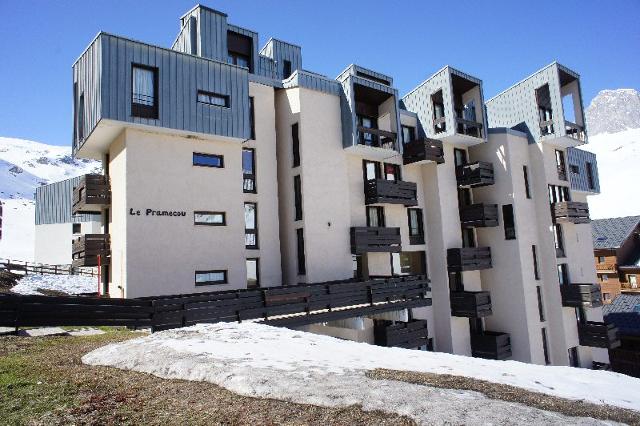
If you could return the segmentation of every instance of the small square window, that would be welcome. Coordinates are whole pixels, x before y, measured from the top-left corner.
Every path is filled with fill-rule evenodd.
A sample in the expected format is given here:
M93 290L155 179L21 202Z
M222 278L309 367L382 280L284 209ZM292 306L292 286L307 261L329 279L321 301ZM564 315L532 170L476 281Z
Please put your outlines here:
M224 157L221 155L198 153L193 152L193 165L196 166L210 167L219 168L224 168Z
M72 233L75 234L80 234L81 232L81 224L79 223L73 223L72 226Z

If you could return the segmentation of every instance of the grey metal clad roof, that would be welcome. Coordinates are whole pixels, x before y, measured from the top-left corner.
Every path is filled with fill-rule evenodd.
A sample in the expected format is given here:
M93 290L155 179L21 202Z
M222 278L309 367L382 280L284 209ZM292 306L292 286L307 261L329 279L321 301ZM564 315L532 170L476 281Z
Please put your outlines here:
M626 335L640 335L640 294L635 294L623 293L616 297L612 303L603 306L603 313L606 322L615 324L621 334Z
M612 218L595 220L591 221L592 227L593 246L597 249L618 248L623 243L640 221L640 216L630 216L626 217Z

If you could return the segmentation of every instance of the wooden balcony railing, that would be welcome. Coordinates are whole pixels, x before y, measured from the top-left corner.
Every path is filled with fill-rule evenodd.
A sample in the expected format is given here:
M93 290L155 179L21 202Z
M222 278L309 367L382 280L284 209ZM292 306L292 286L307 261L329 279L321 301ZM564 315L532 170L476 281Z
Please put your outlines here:
M456 117L457 133L475 137L480 138L484 137L482 132L483 126L481 123Z
M403 147L403 162L405 165L415 163L435 162L437 164L441 164L445 162L443 147L443 145L441 141L435 139L423 138L406 143Z
M472 356L481 358L499 360L504 360L510 358L512 354L510 341L510 337L508 333L504 333L488 331L484 331L483 333L471 333L471 342Z
M376 345L390 347L399 347L411 349L428 345L428 329L426 320L413 320L408 322L399 322L393 325L391 321L380 321L374 328L374 342Z
M103 208L108 207L111 203L111 192L108 177L100 174L88 174L81 177L79 184L74 188L73 193L72 214L83 213L95 213L100 212Z
M575 283L562 285L560 287L563 307L597 307L602 306L602 299L600 286L596 284L576 284Z
M451 312L451 316L473 318L479 318L492 315L492 307L490 293L487 291L455 291L450 293Z
M463 165L456 168L456 175L458 186L472 188L485 186L494 184L494 173L493 164L488 162L481 162L477 162Z
M554 221L557 223L570 223L579 224L590 223L588 204L581 202L565 201L552 204L552 210Z
M72 241L72 267L83 267L103 265L108 265L110 262L110 234L85 234Z
M365 182L364 186L365 198L365 204L387 203L390 204L402 204L406 206L417 206L417 183L400 181L394 181L383 179L373 179Z
M447 261L449 272L456 272L488 269L492 267L491 252L490 247L474 247L472 248L453 248L447 250Z
M461 225L464 227L491 227L498 226L498 206L494 204L477 203L471 205L460 207L460 215Z
M397 134L394 132L360 126L357 127L358 135L358 143L362 145L385 149L396 150L396 146Z
M617 270L618 265L615 263L601 263L597 262L596 265L596 270L599 271L616 272Z
M584 127L572 122L565 120L565 134L568 136L583 142L586 141L586 134L584 130Z
M552 120L543 120L545 121L540 121L539 124L542 137L543 136L549 135L554 133L554 121Z
M578 323L578 330L579 344L585 346L612 349L619 347L621 343L618 337L618 330L614 324L609 324L602 322L586 322L584 323Z
M351 248L352 254L363 254L369 252L401 252L401 243L400 228L374 227L351 227L350 232Z

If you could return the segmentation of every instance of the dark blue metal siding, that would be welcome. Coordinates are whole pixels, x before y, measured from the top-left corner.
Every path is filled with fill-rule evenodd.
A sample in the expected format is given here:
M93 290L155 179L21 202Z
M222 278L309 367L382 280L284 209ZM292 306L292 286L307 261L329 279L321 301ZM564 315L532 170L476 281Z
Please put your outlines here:
M85 214L72 215L73 188L79 184L80 177L75 177L36 188L35 199L35 225L45 224L68 223L73 223L93 221L99 221L101 216Z

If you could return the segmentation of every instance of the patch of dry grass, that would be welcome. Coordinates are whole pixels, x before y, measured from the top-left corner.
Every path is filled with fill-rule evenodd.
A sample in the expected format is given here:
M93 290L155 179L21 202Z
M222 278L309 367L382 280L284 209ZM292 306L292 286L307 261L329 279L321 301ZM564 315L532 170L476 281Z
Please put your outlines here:
M498 384L487 381L460 376L444 374L423 373L382 369L367 371L367 377L374 379L387 380L392 380L440 388L475 391L483 394L489 398L499 400L518 403L531 407L560 413L568 416L581 417L589 417L602 420L610 420L633 425L640 425L640 413L632 410L606 405L595 404L583 401L572 400L531 391L514 386L503 384Z
M129 339L140 335L124 330L112 330L103 335L76 337L67 336L31 338L9 336L0 338L0 419L9 424L33 424L37 425L88 424L112 425L119 424L169 425L250 424L323 424L354 425L377 424L401 425L414 424L410 418L378 411L368 412L357 406L330 408L241 396L210 383L161 379L147 374L102 367L92 367L81 364L81 356L93 349L108 343Z

